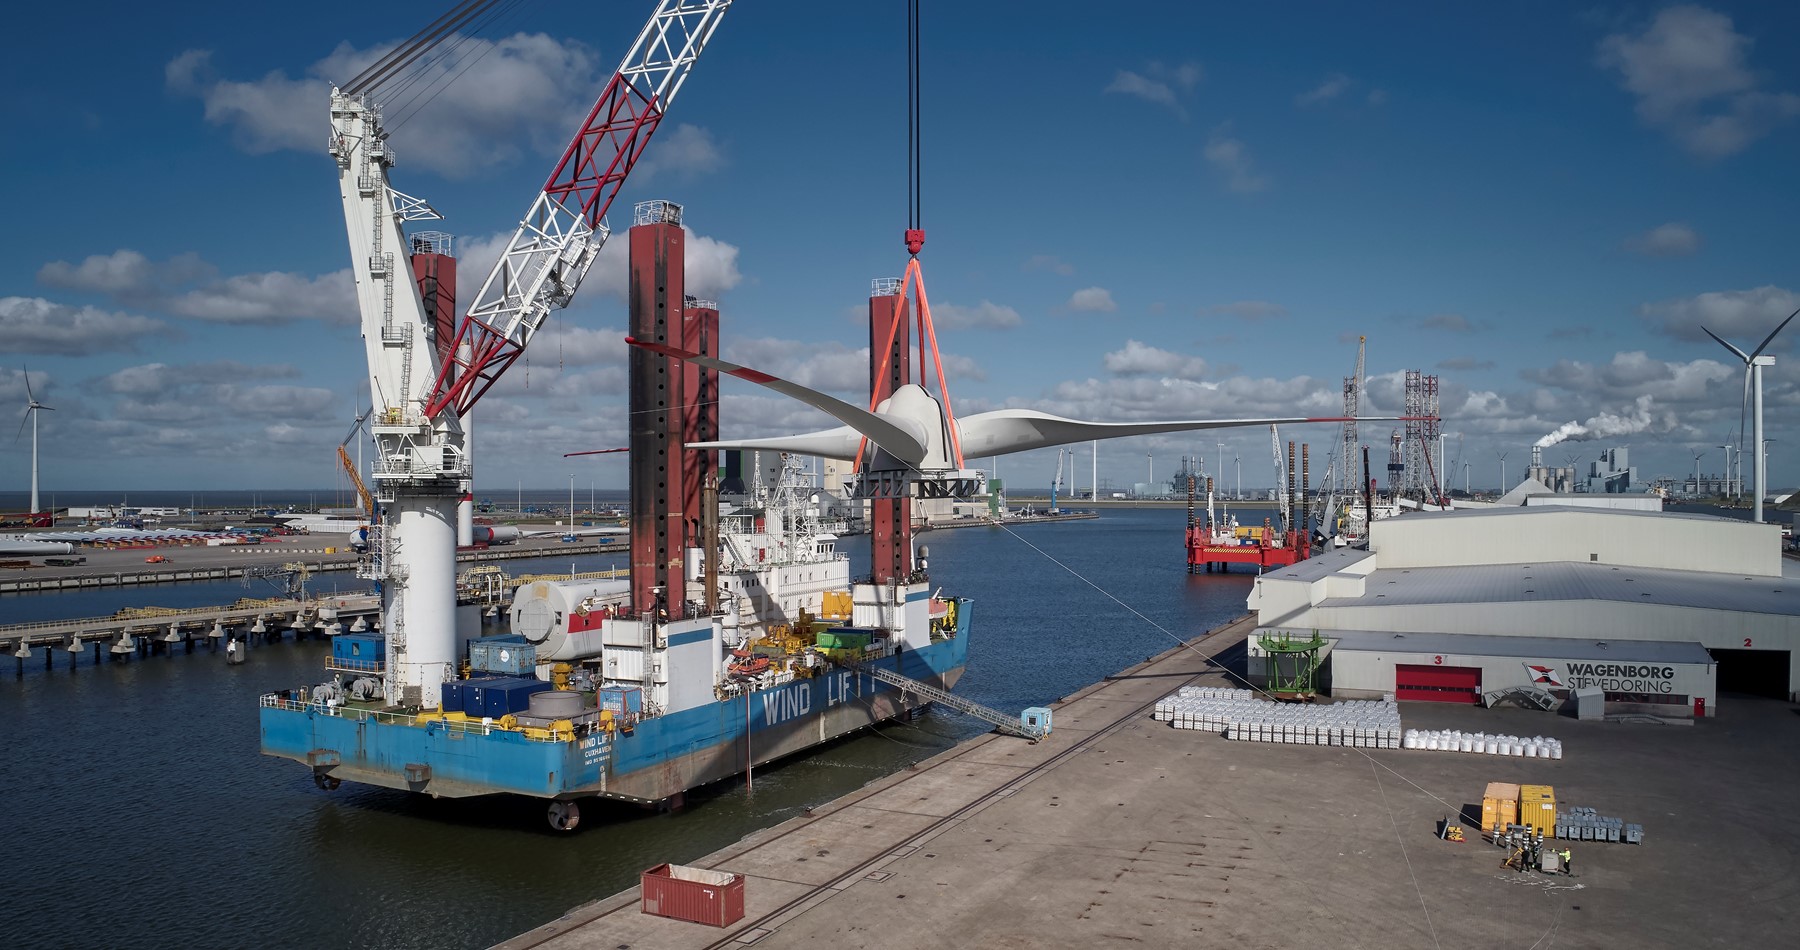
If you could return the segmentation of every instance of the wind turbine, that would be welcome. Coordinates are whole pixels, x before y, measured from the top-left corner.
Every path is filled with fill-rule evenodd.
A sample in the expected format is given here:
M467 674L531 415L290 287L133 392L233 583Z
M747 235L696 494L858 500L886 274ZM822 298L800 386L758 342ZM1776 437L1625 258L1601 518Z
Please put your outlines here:
M1507 492L1506 471L1506 463L1507 453L1501 452L1496 452L1500 466L1500 483L1499 494L1503 495Z
M1764 443L1762 368L1774 364L1774 356L1766 356L1762 353L1779 332L1800 313L1799 308L1771 332L1754 351L1747 353L1702 326L1704 332L1744 361L1746 367L1743 404L1740 414L1740 444L1742 440L1743 419L1751 398L1751 387L1754 380L1754 437L1755 441L1753 522L1763 523L1763 497L1767 493L1766 474L1766 447Z
M1702 451L1696 453L1693 457L1695 466L1694 483L1694 494L1697 499L1701 494L1700 459L1706 454Z
M24 369L24 379L28 397L26 412L26 419L22 420L21 427L15 438L15 442L22 436L27 420L30 423L33 437L32 446L30 512L34 515L40 511L39 480L39 461L37 415L39 411L53 409L38 402L30 386L28 369Z
M1723 499L1732 496L1732 479L1731 456L1732 444L1728 442L1717 446L1724 451L1724 479L1720 494ZM1729 438L1729 432L1726 437Z

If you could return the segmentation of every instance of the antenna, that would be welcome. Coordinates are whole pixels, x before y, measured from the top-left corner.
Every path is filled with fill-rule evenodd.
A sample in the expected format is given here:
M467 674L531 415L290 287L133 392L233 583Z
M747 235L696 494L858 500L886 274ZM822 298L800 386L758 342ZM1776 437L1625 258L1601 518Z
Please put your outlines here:
M1752 352L1747 353L1701 325L1705 333L1745 362L1743 397L1740 413L1739 450L1741 456L1745 415L1749 409L1753 381L1755 390L1754 429L1754 491L1752 520L1757 523L1763 523L1763 498L1767 494L1766 471L1766 445L1764 440L1762 368L1774 364L1774 357L1762 355L1764 351L1778 334L1800 313L1799 308L1784 319Z

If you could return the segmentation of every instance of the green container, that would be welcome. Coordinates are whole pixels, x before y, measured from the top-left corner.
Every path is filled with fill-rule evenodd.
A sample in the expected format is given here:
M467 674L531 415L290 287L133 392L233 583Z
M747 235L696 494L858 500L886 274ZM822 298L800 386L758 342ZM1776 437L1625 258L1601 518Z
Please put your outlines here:
M867 633L837 630L823 632L818 635L817 642L818 648L832 650L861 650L867 647L871 636Z

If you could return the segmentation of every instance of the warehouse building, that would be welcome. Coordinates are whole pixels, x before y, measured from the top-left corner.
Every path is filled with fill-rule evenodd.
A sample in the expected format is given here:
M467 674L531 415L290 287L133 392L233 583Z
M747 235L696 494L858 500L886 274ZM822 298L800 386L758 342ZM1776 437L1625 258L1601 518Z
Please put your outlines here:
M1779 526L1692 515L1546 505L1406 516L1375 522L1369 550L1338 549L1259 578L1248 601L1263 633L1318 631L1329 643L1325 662L1331 690L1341 695L1409 694L1410 698L1472 702L1485 693L1531 684L1559 693L1588 684L1601 687L1611 703L1669 714L1716 714L1719 693L1742 692L1797 700L1800 687L1800 580L1783 580ZM1252 639L1252 673L1262 668Z

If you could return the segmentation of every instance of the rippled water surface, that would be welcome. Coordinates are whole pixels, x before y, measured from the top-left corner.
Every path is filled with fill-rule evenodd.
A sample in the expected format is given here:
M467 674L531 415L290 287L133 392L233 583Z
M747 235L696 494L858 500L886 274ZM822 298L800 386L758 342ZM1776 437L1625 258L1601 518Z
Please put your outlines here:
M259 755L256 696L262 691L320 680L324 642L257 645L242 667L206 650L94 665L91 652L72 669L63 653L46 673L41 654L0 678L0 701L10 745L0 761L10 882L0 892L8 946L461 948L486 946L554 918L573 906L631 887L641 869L666 861L689 861L983 731L982 725L935 709L911 724L886 725L757 772L753 793L739 779L700 790L674 815L584 801L581 831L566 837L547 830L539 801L503 798L451 801L346 785L335 794L318 791L304 766ZM956 692L1009 711L1055 699L1174 645L1172 633L1186 638L1242 613L1252 577L1184 574L1179 509L1109 511L1098 520L1003 529L976 528L924 533L933 584L976 601L968 669ZM127 604L201 605L266 594L227 583L0 599L7 620L106 614ZM610 558L587 558L577 568L608 567ZM508 569L567 570L562 562Z

